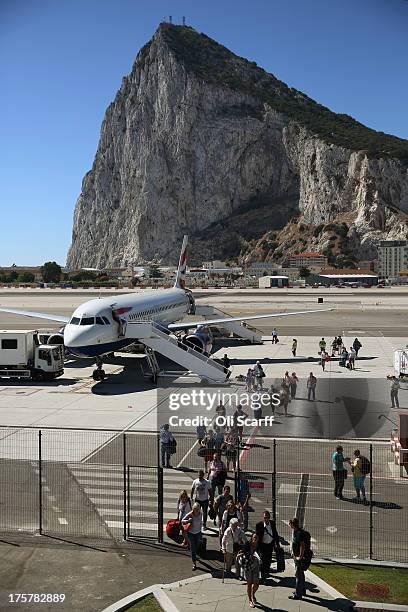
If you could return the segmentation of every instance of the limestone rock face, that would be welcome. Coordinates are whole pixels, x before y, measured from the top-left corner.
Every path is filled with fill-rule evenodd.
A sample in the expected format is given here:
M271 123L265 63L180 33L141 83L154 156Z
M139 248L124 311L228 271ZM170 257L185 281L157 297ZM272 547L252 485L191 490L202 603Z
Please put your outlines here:
M279 233L294 217L311 226L347 219L349 239L357 256L374 255L376 240L387 238L406 238L408 206L408 174L404 156L378 153L373 155L351 141L349 147L330 140L293 111L293 102L315 110L318 105L302 94L288 88L274 77L220 47L233 77L220 79L217 73L218 59L210 55L217 44L187 28L162 24L148 44L139 52L130 75L124 78L114 101L107 109L93 166L84 178L74 214L72 241L67 260L68 268L125 266L158 256L166 263L176 263L183 233L189 233L191 240L190 261L198 263L204 258L222 258L239 255L250 244L272 230L277 232L278 251L286 246L280 242ZM205 63L192 57L182 45L186 35L206 49ZM326 236L303 243L304 248L324 248ZM408 158L408 142L395 139L400 148L406 145ZM295 242L287 247L287 253L297 248ZM248 85L252 78L255 84L253 90ZM209 66L215 66L214 73L209 73ZM286 102L292 113L285 112Z

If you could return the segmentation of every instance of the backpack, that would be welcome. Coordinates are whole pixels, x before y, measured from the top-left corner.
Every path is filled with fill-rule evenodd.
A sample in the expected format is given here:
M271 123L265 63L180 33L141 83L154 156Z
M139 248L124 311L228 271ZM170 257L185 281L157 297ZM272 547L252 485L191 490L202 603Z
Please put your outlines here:
M305 546L305 550L303 558L301 562L302 569L305 571L309 568L314 554L313 550L311 548L311 533L306 530L302 529Z
M363 456L360 457L361 461L361 474L365 476L369 474L371 470L371 465L369 459Z

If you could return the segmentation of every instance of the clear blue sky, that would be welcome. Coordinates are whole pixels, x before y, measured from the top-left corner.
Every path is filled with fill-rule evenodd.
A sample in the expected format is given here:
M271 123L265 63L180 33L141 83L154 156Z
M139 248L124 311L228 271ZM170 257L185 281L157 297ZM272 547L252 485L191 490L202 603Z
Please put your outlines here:
M116 0L0 0L0 206L1 212L0 265L36 265L52 259L64 264L71 237L72 214L84 174L91 167L105 110L114 97L123 76L129 72L137 51L152 35L160 21L170 13L178 24L184 14L190 25L214 38L238 54L255 61L291 86L298 88L335 111L347 113L373 128L408 138L407 104L408 96L408 1L402 0Z

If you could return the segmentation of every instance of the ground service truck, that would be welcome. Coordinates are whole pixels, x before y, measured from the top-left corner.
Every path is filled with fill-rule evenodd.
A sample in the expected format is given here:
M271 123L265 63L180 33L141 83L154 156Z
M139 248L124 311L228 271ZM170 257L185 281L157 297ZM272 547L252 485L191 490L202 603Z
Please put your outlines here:
M0 378L26 379L39 381L50 380L62 375L64 371L64 362L63 345L56 345L40 344L37 331L33 330L4 330L0 332Z

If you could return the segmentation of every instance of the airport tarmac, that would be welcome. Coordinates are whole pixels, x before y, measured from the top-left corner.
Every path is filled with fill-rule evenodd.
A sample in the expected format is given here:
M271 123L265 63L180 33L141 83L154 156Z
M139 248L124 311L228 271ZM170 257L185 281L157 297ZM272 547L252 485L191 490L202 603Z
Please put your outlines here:
M260 428L244 427L245 447L242 451L242 467L259 486L253 493L251 525L264 507L272 507L270 471L273 460L272 439L277 439L278 519L283 536L289 537L288 518L300 511L313 532L316 550L323 554L335 551L364 558L368 554L368 508L352 502L352 478L347 482L345 492L348 502L339 505L333 496L330 456L336 439L349 439L348 449L351 453L356 441L367 454L369 441L374 441L375 486L373 518L376 531L376 555L381 558L400 559L400 536L394 525L404 524L408 499L408 491L389 450L388 438L397 418L390 406L387 375L393 372L393 350L406 346L408 310L405 291L372 292L362 289L358 292L328 291L333 311L257 322L265 337L263 345L251 345L232 339L217 340L215 357L230 356L232 368L231 384L220 390L241 395L244 386L237 378L259 359L266 373L265 385L278 386L285 371L296 372L300 378L296 398L289 404L287 417L279 406L273 415L271 407L264 409L264 416L274 416L274 421ZM91 537L122 537L124 528L123 483L123 433L127 433L127 460L132 491L130 498L131 530L134 536L153 534L157 528L156 475L155 467L139 469L139 465L155 465L157 454L156 436L158 418L168 420L168 394L201 388L197 379L182 377L160 379L157 388L143 374L145 359L142 355L118 354L106 360L107 381L94 383L92 361L67 359L64 376L50 383L1 383L0 388L0 459L2 463L2 488L7 492L8 508L3 508L2 518L29 531L36 528L38 429L42 430L43 482L47 489L43 501L43 520L47 531L64 536L73 534ZM211 303L232 314L321 308L313 292L297 291L285 294L220 290L209 296L199 293L198 302ZM188 489L202 461L198 456L194 426L186 436L174 428L179 444L173 460L174 470L166 470L164 484L164 522L174 514L174 499L182 487ZM0 292L0 305L68 314L80 303L94 296L87 292ZM348 346L357 335L363 346L355 371L344 370L334 358L323 373L318 362L318 341L323 335L328 342L340 332ZM0 328L44 328L44 321L0 313ZM315 403L307 400L305 379L311 370L318 378ZM408 407L408 385L400 390L400 405ZM276 326L280 335L280 344L271 344L271 329ZM296 359L291 355L292 337L299 339ZM202 413L201 407L188 409L190 418ZM21 486L27 499L27 507L20 507ZM174 370L174 365L160 358L161 367ZM227 405L227 415L233 413L234 401ZM381 306L371 303L382 299Z
M323 290L330 296L332 311L253 322L264 334L264 345L250 345L234 340L219 340L215 347L215 357L221 358L227 352L232 364L231 384L259 359L262 363L269 383L277 386L285 371L296 372L299 378L299 399L291 404L292 417L274 424L273 435L282 436L331 437L372 437L388 439L395 416L390 415L387 374L393 373L393 350L406 346L408 311L407 291L397 290ZM104 367L108 375L107 381L96 383L92 380L93 360L67 359L63 377L48 383L12 383L5 380L0 383L0 424L9 427L65 427L154 431L157 427L156 408L158 391L143 374L147 367L141 355L118 354L113 358L106 359ZM279 302L272 299L276 292L219 290L207 298L202 290L197 297L197 303L210 303L232 314L263 312L278 309L282 312L320 308L312 290L290 290L286 296L280 291ZM31 310L56 312L69 315L78 304L93 297L92 291L30 291L0 290L0 305ZM338 332L342 335L348 347L357 336L363 345L354 372L339 367L336 359L327 364L326 371L322 372L318 360L318 341L323 335L329 343ZM0 329L25 329L44 328L44 321L0 312ZM367 403L359 418L355 418L356 410L352 405L342 409L343 384L348 385L351 394ZM317 403L312 406L307 402L305 380L311 370L318 378ZM182 387L198 380L159 379L159 387ZM271 345L270 332L275 325L281 335L279 344ZM403 388L400 393L401 406L408 405L408 392ZM294 337L299 341L296 358L291 355L291 344ZM382 299L382 308L375 309L370 302ZM178 367L161 360L162 367L174 370ZM350 308L344 308L345 298L351 299ZM359 306L352 306L357 297ZM309 419L300 419L306 413Z

